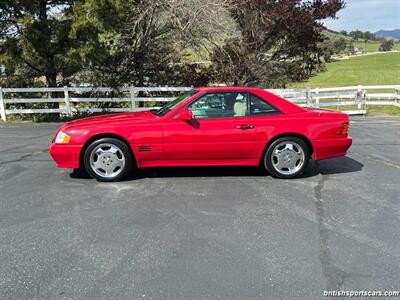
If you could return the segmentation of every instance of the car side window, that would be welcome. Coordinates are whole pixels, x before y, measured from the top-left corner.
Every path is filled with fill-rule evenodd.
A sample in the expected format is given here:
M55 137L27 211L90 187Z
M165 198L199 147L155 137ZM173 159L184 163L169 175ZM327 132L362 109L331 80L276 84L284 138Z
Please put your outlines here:
M188 109L192 112L193 116L198 119L203 118L221 118L242 117L248 115L248 94L243 92L220 92L216 93L208 93L204 95L189 105Z
M275 113L279 112L277 109L270 104L264 100L253 94L250 94L250 113L253 115L263 115Z

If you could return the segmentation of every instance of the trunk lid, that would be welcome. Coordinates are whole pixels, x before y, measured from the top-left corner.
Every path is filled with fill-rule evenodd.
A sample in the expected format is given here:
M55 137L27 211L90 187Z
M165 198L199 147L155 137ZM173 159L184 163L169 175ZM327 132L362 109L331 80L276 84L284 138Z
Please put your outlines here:
M324 109L318 108L307 108L309 107L305 108L304 109L309 112L313 112L319 115L319 116L331 118L336 118L346 120L350 119L348 118L350 117L346 114L342 112Z

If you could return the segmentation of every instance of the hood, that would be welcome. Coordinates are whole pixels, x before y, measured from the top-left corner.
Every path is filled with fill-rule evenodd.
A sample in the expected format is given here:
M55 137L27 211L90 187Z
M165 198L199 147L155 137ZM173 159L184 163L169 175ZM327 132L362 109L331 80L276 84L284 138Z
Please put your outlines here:
M81 119L68 122L63 125L66 127L70 127L87 126L105 124L109 125L116 123L116 124L129 121L130 122L138 122L157 118L157 116L152 113L148 111L144 111L142 112L135 112L121 113L109 114L97 116L89 117Z

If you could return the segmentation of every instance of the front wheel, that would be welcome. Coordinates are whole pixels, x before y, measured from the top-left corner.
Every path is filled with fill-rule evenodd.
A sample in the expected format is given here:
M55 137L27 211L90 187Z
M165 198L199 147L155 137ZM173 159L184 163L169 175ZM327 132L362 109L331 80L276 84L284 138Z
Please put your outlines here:
M268 148L263 157L263 165L272 176L285 179L297 177L302 174L306 167L310 156L310 152L308 147L302 139L295 137L282 137L273 142Z
M89 175L99 181L116 181L120 180L126 176L132 167L132 157L128 147L125 143L117 139L111 138L102 138L95 141L89 145L84 154L84 166Z

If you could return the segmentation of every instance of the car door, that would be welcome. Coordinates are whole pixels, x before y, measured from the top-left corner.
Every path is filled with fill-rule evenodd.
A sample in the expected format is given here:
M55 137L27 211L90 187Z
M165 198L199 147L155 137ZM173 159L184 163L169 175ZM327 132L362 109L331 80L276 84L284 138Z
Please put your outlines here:
M222 160L220 161L250 159L254 158L255 152L254 148L255 140L255 128L252 124L252 119L248 113L248 94L243 92L235 91L231 92L223 92L205 93L186 107L193 112L193 120L189 121L185 121L172 119L168 121L164 128L163 150L166 160Z
M252 124L256 127L255 134L255 157L261 158L264 152L266 145L270 140L273 136L276 129L284 127L287 121L282 115L278 108L274 107L271 103L268 102L268 99L261 98L249 92L249 102L250 114L252 117Z

